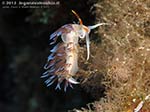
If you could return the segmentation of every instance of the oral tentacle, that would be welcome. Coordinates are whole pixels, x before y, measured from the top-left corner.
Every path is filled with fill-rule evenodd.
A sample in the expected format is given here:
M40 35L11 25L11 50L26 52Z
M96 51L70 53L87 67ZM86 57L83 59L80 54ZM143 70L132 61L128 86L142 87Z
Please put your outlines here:
M86 34L86 40L87 52L87 61L89 59L90 51L90 45L89 34Z
M96 28L102 25L111 25L108 23L99 23L97 24L92 26L88 26L89 30L90 28L91 30Z

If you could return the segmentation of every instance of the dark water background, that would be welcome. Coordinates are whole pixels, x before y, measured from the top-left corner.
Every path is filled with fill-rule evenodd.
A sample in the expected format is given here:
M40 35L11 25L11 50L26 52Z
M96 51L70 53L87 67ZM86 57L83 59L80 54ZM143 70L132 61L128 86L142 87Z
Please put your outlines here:
M72 22L74 17L71 14L71 9L76 10L85 21L83 22L91 24L94 22L94 15L91 14L90 9L94 1L89 2L85 0L78 0L80 1L60 2L60 6L54 7L47 9L5 9L1 8L0 11L0 112L65 112L72 109L76 108L85 107L87 103L94 101L90 94L85 92L80 86L74 86L74 89L69 89L66 93L62 91L55 91L54 87L48 88L45 86L42 79L40 79L40 75L44 72L43 67L49 54L49 50L50 46L48 46L49 41L49 35L55 30L61 26L69 22ZM48 18L47 23L37 22L43 17L37 15L49 10L51 11ZM76 19L73 20L76 21Z

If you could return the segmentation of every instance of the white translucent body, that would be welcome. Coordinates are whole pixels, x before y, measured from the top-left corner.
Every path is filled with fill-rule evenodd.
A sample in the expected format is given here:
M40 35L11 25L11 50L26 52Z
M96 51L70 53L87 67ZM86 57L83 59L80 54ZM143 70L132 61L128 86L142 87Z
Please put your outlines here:
M66 47L66 56L67 54L66 58L66 62L67 66L66 69L70 75L73 75L71 76L75 75L78 70L78 47L77 49L78 43L78 38L75 32L73 31L71 31L71 32L64 35L62 35L62 39Z

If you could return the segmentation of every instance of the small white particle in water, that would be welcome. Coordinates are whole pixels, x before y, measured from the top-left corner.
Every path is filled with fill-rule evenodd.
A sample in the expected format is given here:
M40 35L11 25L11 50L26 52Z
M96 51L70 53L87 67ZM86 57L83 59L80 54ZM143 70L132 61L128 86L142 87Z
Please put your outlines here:
M140 13L136 12L136 16L137 15Z
M146 47L139 47L140 50L142 50Z
M127 62L124 61L121 63L125 64Z
M150 94L146 96L145 99L146 100L148 100L150 96Z
M145 49L148 51L150 51L150 48Z
M135 102L137 100L135 98L131 101Z
M116 61L119 61L119 58L116 58Z

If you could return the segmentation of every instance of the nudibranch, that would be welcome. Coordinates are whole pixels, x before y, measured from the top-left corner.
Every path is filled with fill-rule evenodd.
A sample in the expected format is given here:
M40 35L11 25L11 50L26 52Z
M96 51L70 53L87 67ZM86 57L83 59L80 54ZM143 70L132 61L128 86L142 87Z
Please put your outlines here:
M78 42L80 37L82 39L86 38L87 54L87 60L89 59L90 51L90 45L89 34L91 30L96 28L102 25L106 25L108 23L101 23L91 26L85 26L82 21L78 14L74 11L72 9L72 13L78 18L79 22L79 24L67 24L61 27L53 33L50 36L50 41L51 41L50 45L55 46L49 51L51 52L49 56L48 57L47 62L44 67L44 69L47 71L42 74L41 78L46 78L45 82L47 86L51 86L56 80L57 82L57 84L55 89L61 89L62 85L64 89L65 92L68 86L72 88L72 84L79 84L80 82L73 78L76 74L78 71L78 57L79 49L78 51L79 46ZM61 38L61 42L57 42L58 38ZM63 83L65 84L62 84Z

